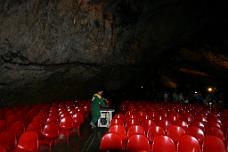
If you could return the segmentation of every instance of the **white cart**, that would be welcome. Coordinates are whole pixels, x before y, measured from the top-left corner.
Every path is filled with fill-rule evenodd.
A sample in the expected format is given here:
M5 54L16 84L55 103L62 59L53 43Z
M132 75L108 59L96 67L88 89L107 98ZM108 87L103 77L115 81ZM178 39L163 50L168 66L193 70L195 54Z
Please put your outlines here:
M107 127L108 128L112 119L112 113L116 110L112 109L103 109L100 111L101 115L98 121L98 127Z

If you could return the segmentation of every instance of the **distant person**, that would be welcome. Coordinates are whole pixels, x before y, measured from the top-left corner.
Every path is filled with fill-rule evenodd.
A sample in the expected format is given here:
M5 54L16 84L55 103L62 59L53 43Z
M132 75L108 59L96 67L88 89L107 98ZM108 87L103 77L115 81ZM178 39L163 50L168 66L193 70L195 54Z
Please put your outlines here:
M165 91L163 98L164 96L164 102L167 102L169 97L168 93L166 92Z
M172 96L173 102L177 102L178 100L178 96L176 92L173 92Z
M103 93L103 92L104 91L100 90L98 92L93 95L91 105L91 111L92 119L90 123L90 126L91 124L92 128L95 128L98 120L100 117L100 111L102 107L107 107L106 99L102 97Z
M177 99L181 102L184 102L184 97L182 93L179 94L179 99Z

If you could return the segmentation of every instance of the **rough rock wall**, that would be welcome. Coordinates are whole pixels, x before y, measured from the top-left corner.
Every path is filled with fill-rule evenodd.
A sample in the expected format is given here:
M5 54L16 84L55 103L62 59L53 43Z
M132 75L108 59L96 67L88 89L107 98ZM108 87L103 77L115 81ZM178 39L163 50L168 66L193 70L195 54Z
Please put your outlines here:
M200 1L162 0L158 1L146 0L109 0L107 1L99 0L2 0L0 2L0 96L5 100L10 101L23 100L27 101L36 100L56 100L64 98L88 97L95 87L104 87L111 91L116 90L130 83L137 83L146 77L150 79L151 73L155 72L159 69L170 69L164 54L169 54L170 49L185 45L186 42L192 41L193 36L206 25L212 23L208 21L212 15L212 20L216 20L216 15L211 14L204 1Z
M103 3L93 4L85 3L81 4L78 0L61 0L57 1L49 0L34 0L28 1L22 0L20 1L6 0L0 2L0 69L1 73L0 78L0 88L1 96L5 97L21 95L25 94L25 98L40 97L39 101L45 96L49 96L50 92L54 99L56 94L62 92L77 96L82 95L83 91L87 91L101 85L95 85L106 81L104 75L111 75L109 68L109 74L104 73L109 65L125 65L124 56L114 53L113 44L112 18L106 15L104 19ZM119 87L120 83L116 81L117 85L115 87ZM120 74L115 74L118 78L120 77ZM56 95L58 100L60 95ZM115 75L111 76L115 79Z

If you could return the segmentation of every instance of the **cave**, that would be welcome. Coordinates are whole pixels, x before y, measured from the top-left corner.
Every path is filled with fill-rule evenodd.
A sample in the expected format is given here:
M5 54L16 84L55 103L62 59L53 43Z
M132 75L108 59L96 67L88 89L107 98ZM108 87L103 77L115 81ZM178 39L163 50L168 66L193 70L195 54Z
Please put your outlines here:
M104 95L111 103L116 112L120 112L122 106L130 101L136 104L139 103L164 104L164 100L168 101L168 105L176 104L173 94L180 94L185 97L182 102L195 105L206 106L212 101L219 113L219 117L222 121L222 112L228 108L227 98L228 58L227 54L228 44L228 12L224 1L216 2L201 0L196 1L164 0L72 0L0 0L0 6L0 115L0 121L4 119L8 114L6 109L16 109L16 107L24 107L28 112L30 107L65 103L78 104L78 101L87 104L91 101L93 94L100 90L104 90ZM200 94L204 99L196 100L195 96ZM78 150L77 146L69 150ZM95 149L99 149L99 145L95 145ZM166 94L168 98L164 99Z

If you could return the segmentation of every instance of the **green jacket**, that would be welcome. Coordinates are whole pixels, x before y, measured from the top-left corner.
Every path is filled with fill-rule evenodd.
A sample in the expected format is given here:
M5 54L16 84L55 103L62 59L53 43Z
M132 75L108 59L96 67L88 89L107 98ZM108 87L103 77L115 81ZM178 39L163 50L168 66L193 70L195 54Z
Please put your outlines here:
M94 94L94 97L93 95L91 106L92 116L98 116L99 118L100 114L100 107L106 107L107 106L104 98L103 98L99 95L98 94Z

